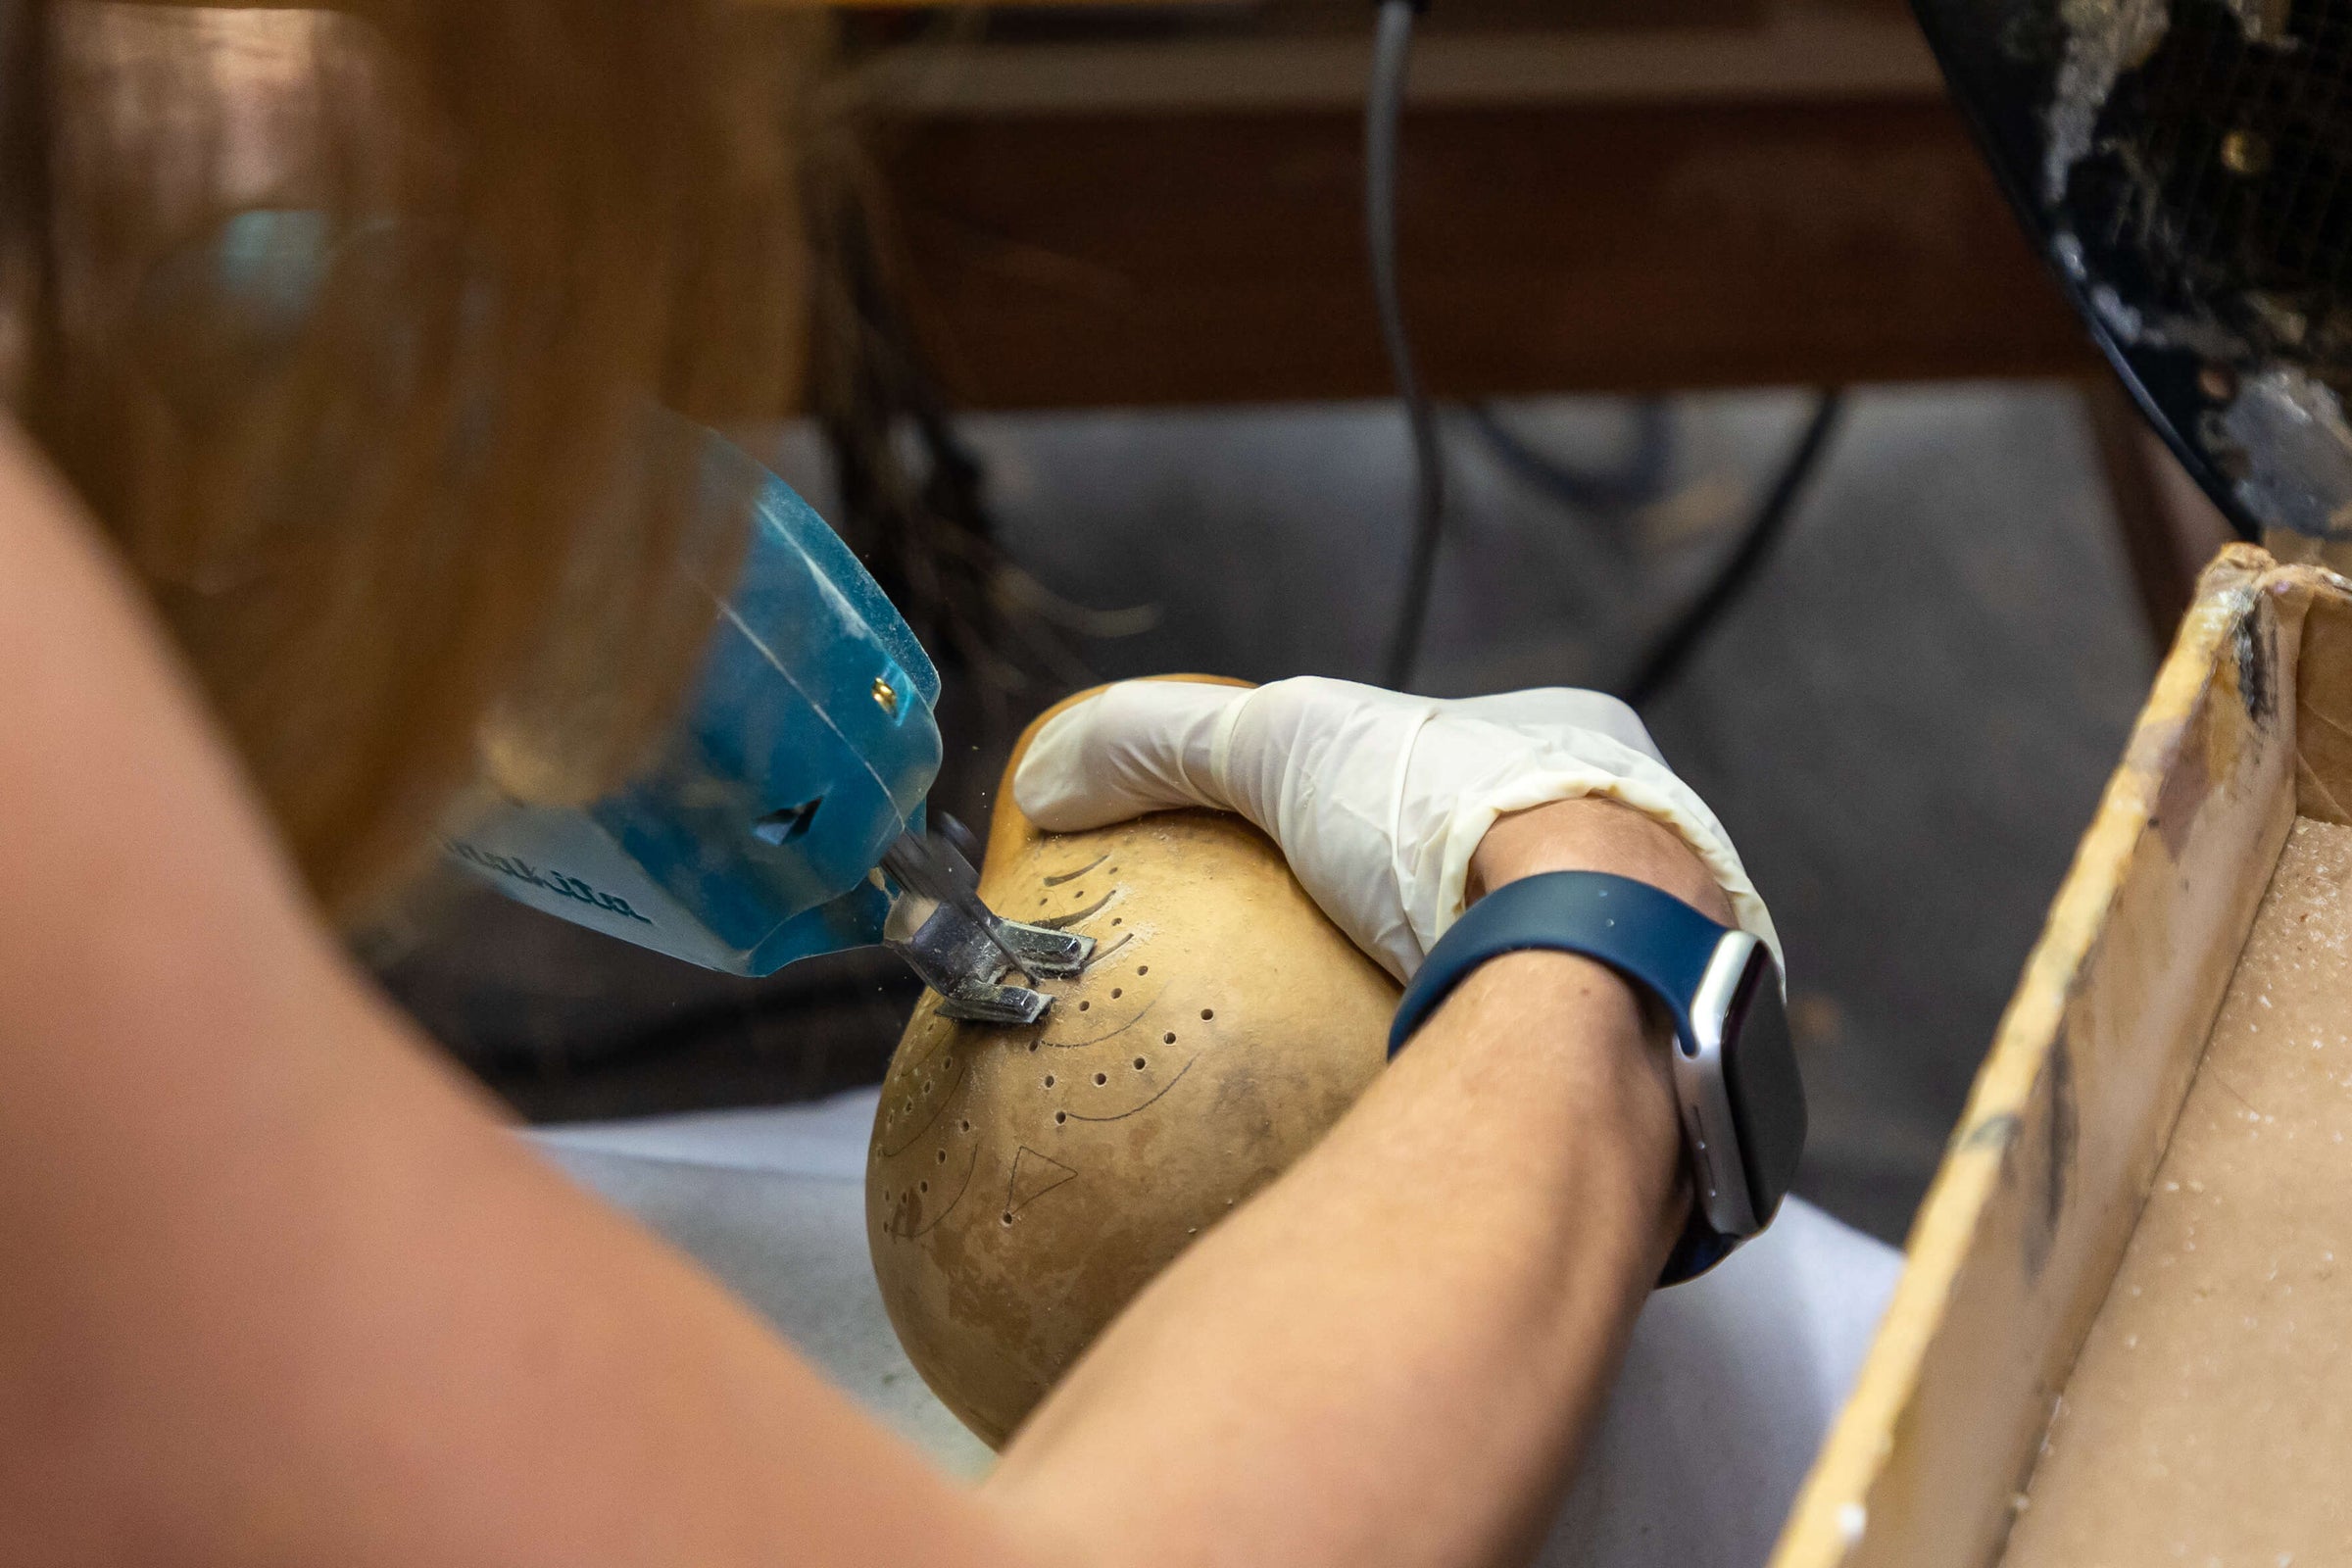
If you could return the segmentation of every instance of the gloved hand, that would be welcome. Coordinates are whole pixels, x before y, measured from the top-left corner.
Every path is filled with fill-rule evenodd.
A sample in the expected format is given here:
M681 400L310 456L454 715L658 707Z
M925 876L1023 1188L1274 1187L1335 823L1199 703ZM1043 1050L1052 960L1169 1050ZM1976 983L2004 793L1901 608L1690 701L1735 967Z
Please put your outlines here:
M1402 981L1462 911L1471 858L1498 815L1587 795L1612 797L1675 830L1721 884L1741 926L1781 953L1770 916L1720 823L1701 800L1667 767L1634 710L1602 693L1552 688L1451 701L1401 695L1344 681L1303 676L1250 689L1172 680L1120 683L1057 715L1036 735L1012 783L1017 805L1038 826L1058 832L1091 828L1157 809L1193 806L1237 811L1278 841L1305 891L1349 937Z

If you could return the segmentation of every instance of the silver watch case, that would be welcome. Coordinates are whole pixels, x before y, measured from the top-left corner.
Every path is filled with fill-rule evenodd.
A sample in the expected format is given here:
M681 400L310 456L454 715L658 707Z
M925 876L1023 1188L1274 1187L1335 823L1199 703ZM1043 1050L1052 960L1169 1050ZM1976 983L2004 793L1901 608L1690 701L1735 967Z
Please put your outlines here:
M1729 1055L1739 1047L1731 1032L1748 1016L1735 1016L1745 997L1749 1016L1761 1005L1769 1006L1785 1032L1780 975L1767 947L1746 930L1731 930L1721 938L1689 1003L1688 1033L1679 1036L1672 1063L1688 1159L1697 1201L1708 1224L1727 1237L1744 1239L1760 1232L1776 1212L1783 1194L1752 1176L1759 1162L1741 1150L1740 1116L1735 1112L1736 1076ZM1802 1147L1803 1117L1801 1086L1796 1090L1794 1142Z

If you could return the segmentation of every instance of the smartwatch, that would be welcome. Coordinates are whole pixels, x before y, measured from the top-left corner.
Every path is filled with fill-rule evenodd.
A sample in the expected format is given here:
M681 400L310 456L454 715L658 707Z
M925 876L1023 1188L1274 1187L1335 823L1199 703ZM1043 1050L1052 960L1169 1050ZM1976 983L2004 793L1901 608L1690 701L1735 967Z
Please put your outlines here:
M1769 947L1747 931L1722 926L1674 897L1641 881L1603 873L1565 870L1517 879L1481 898L1436 944L1404 992L1388 1042L1392 1057L1463 978L1490 958L1513 952L1553 949L1602 962L1657 999L1674 1025L1673 1072L1686 1157L1693 1190L1692 1213L1659 1283L1672 1285L1704 1272L1771 1221L1793 1177L1807 1130L1805 1100L1787 1021L1782 978Z

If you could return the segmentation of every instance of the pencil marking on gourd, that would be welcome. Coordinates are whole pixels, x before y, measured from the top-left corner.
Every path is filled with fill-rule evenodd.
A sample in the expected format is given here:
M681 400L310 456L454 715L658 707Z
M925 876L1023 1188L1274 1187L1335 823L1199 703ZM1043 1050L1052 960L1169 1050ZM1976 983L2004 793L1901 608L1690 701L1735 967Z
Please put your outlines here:
M1122 1120L1139 1113L1148 1108L1170 1092L1185 1076L1198 1059L1197 1055L1188 1061L1169 1082L1150 1098L1129 1109L1107 1116L1089 1116L1073 1111L1068 1113L1071 1120L1094 1122L1108 1122Z
M954 1199L927 1223L917 1230L906 1231L893 1229L891 1233L905 1240L918 1239L933 1230L947 1218L960 1202L969 1190L976 1167L979 1150L975 1147L969 1159L962 1183Z

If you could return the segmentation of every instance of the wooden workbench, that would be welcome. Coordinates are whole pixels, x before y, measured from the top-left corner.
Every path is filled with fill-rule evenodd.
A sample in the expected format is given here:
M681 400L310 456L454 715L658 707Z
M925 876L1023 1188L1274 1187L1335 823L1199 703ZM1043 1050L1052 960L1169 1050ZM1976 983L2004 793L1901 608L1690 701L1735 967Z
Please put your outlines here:
M1434 10L1416 49L1400 173L1401 270L1406 306L1431 388L1439 397L2089 373L2086 342L1982 166L1899 0L1688 0L1641 8L1451 0ZM1390 393L1365 269L1360 151L1370 21L1360 1L1273 0L1266 5L986 13L962 24L851 19L844 49L878 119L873 138L902 247L903 288L919 339L955 404L975 409L1367 398Z
M1776 1568L2114 1565L2159 1562L2302 1564L2345 1561L2352 1526L2340 1474L2352 1445L2343 1399L2352 1292L2336 1254L2352 1250L2352 1073L2339 1060L2352 1045L2352 581L2237 546L2211 567L2029 963L1909 1241L1905 1273L1855 1392L1819 1461L1774 1560Z

